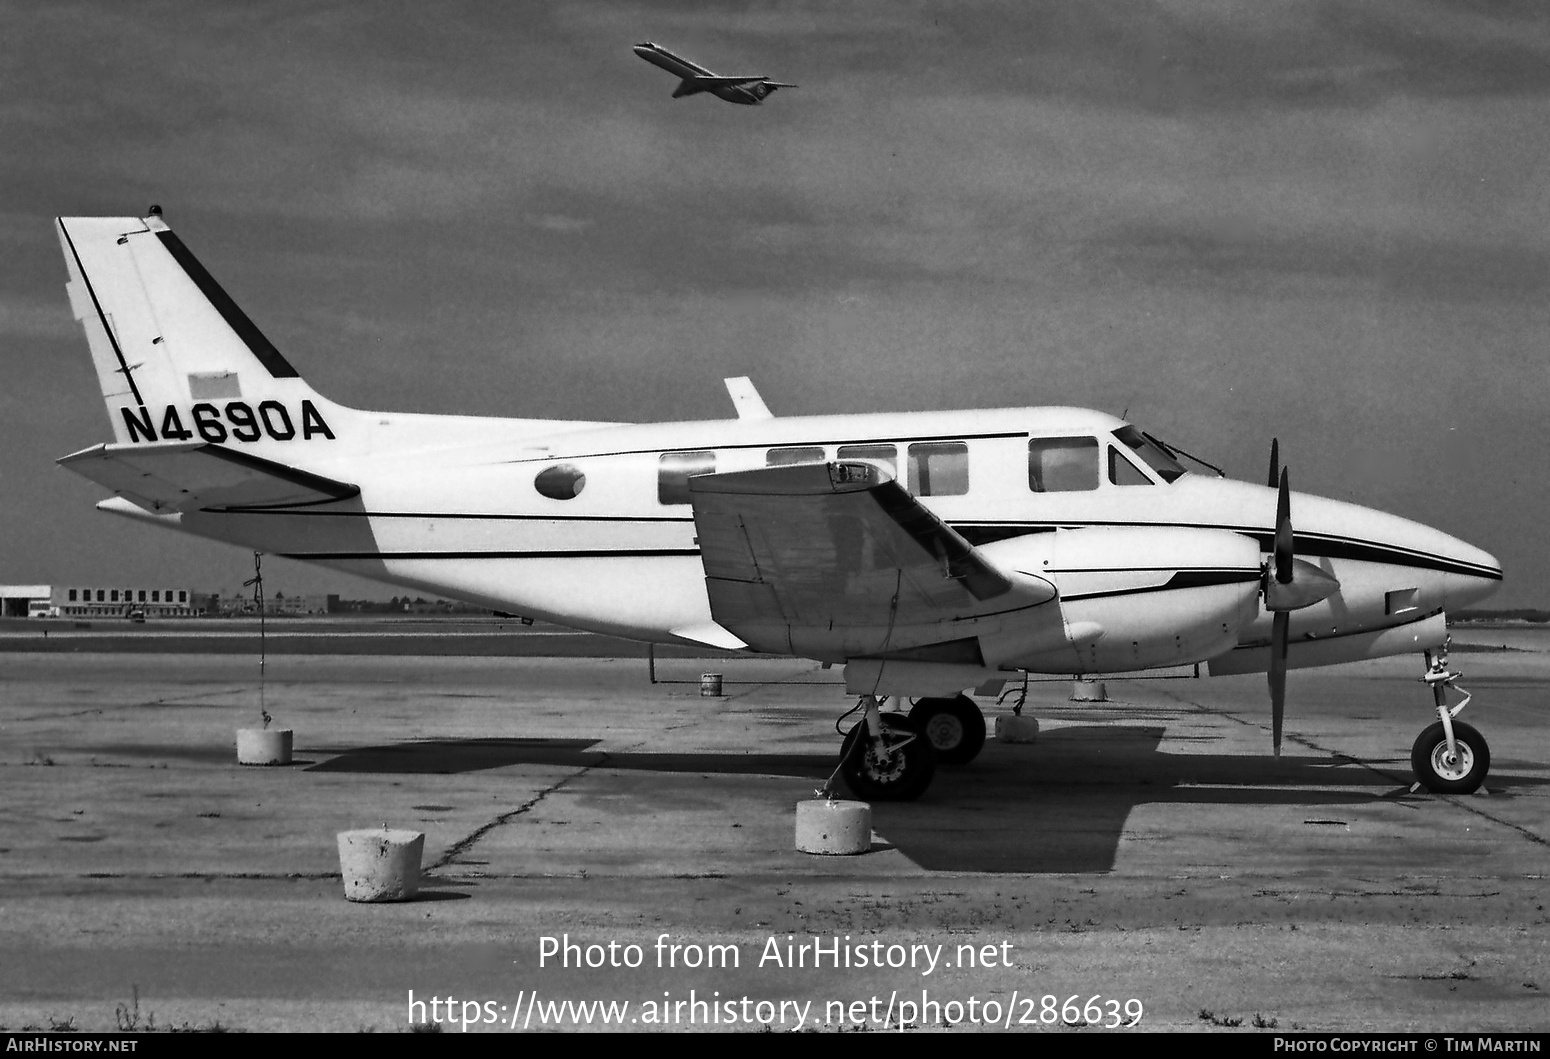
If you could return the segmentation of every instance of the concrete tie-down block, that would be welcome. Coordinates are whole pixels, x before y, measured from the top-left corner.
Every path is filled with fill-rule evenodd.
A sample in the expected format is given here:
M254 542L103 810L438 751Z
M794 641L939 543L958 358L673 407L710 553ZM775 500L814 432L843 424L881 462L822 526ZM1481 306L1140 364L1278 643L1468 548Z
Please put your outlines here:
M424 833L384 828L341 832L337 835L341 871L346 899L358 902L385 902L409 900L417 895L424 842Z
M1070 701L1085 702L1107 702L1108 698L1105 681L1078 679L1073 682Z
M290 764L292 759L293 733L292 729L262 728L260 729L237 729L237 755L239 764L265 766Z
M1031 716L1011 714L995 717L995 736L998 741L1008 743L1036 743L1039 730L1039 721Z
M812 799L797 803L796 820L796 846L799 851L815 854L836 855L852 855L866 852L870 849L872 829L871 807L868 803L847 800Z

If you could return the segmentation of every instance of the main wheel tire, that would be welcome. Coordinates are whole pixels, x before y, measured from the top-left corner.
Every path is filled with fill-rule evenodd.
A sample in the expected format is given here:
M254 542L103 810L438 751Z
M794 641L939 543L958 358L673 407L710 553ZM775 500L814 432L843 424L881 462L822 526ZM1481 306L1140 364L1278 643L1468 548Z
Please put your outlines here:
M928 787L934 775L936 756L930 742L910 719L900 714L883 714L882 719L885 741L896 748L892 753L880 754L869 734L865 719L858 723L846 735L841 748L842 762L841 773L852 792L861 800L900 801L914 800Z
M1412 766L1419 783L1431 792L1447 794L1466 794L1474 792L1482 785L1489 769L1490 755L1488 746L1478 731L1466 724L1454 722L1452 726L1458 753L1456 759L1450 759L1443 725L1439 721L1426 728L1415 742L1412 752Z
M923 698L912 708L909 717L929 739L935 751L937 762L943 764L965 764L973 760L982 749L986 739L986 727L984 717L974 700L963 694L952 698Z

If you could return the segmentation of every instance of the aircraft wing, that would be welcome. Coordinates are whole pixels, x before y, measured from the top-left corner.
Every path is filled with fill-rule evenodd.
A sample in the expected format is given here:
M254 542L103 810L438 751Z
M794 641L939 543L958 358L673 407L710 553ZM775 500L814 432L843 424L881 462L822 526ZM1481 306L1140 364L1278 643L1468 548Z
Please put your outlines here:
M933 626L1026 608L1055 598L1055 587L1041 579L1000 570L874 464L843 462L778 467L689 478L689 488L714 619L750 643L775 628L821 630Z
M58 463L152 511L263 509L300 506L347 499L360 493L358 487L265 459L201 441L143 444L101 444L59 459Z

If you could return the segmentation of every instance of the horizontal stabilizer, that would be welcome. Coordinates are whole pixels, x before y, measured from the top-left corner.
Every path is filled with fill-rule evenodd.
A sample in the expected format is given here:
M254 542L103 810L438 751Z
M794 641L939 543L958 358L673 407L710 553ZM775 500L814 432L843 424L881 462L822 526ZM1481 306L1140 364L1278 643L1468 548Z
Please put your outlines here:
M359 487L235 450L199 441L143 444L101 444L59 459L58 463L152 511L232 510L285 508L344 500L358 495Z

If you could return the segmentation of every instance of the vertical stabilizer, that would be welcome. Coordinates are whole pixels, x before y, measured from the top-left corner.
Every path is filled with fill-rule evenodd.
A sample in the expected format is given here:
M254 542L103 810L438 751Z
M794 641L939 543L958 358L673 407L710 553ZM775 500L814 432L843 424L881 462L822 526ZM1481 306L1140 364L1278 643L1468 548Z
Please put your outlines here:
M350 413L317 395L156 213L144 218L58 218L57 225L69 275L67 289L73 313L84 327L117 443L201 440L265 448L271 445L333 441L338 420Z

